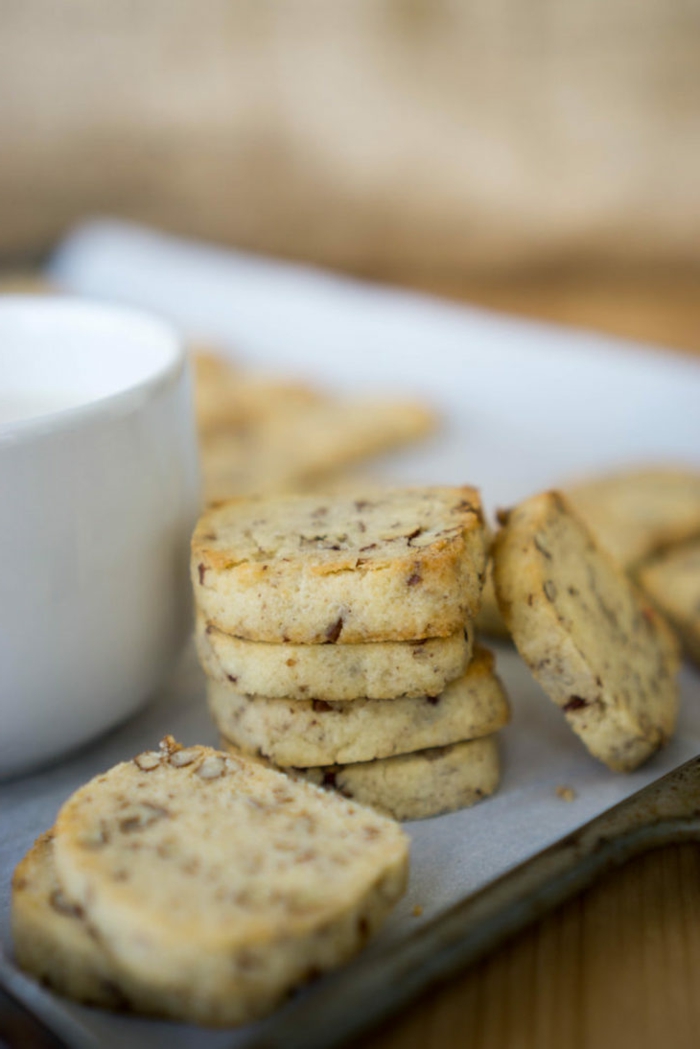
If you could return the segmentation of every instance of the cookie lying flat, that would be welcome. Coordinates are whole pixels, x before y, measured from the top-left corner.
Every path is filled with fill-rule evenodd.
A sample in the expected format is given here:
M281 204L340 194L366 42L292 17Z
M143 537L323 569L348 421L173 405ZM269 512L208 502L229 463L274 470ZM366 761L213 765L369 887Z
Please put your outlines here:
M299 383L275 379L255 371L240 368L224 357L197 347L192 352L194 379L195 411L199 436L205 439L222 430L230 430L243 436L247 428L263 424L275 416L290 409L299 410L327 399L320 392Z
M402 821L428 818L470 806L495 791L501 778L496 735L479 739L368 762L312 768L286 769L292 779L304 779L334 791ZM236 746L224 740L223 744L230 753L238 753Z
M588 526L601 544L627 571L659 550L700 534L700 472L687 469L651 468L644 470L623 471L566 488L565 494L577 514Z
M167 737L158 752L147 752L97 777L74 794L60 810L55 828L54 855L57 878L69 903L81 907L86 921L122 972L171 1004L167 1016L210 1024L239 1024L270 1011L293 987L352 956L381 923L406 886L408 841L396 825L365 809L246 759L199 746L182 749Z
M195 634L200 663L207 674L214 679L233 685L240 694L297 700L320 696L331 701L344 701L369 698L383 700L406 696L438 695L452 681L464 673L472 654L472 631L460 630L446 638L431 638L417 641L379 642L349 645L283 645L243 640L224 633L198 616Z
M477 649L474 659L463 676L447 686L440 695L388 700L361 700L331 703L324 700L291 701L280 699L248 698L239 694L229 683L208 682L208 701L213 718L223 736L245 753L260 754L280 766L311 766L364 762L490 735L509 721L509 704L502 685L495 673L493 655L484 649Z
M668 550L638 571L638 580L642 587L676 630L688 654L700 664L700 540Z
M448 636L457 632L478 611L486 557L486 543L479 497L474 488L437 488L393 489L367 497L286 496L232 500L207 512L200 520L193 536L191 568L196 605L205 619L226 632L248 640L310 644L405 640Z
M550 492L530 498L512 510L496 540L494 551L494 577L499 606L520 653L545 691L564 711L569 723L592 753L614 770L627 771L635 768L667 740L674 730L678 703L677 683L678 653L671 631L646 603L618 565L601 549L558 493Z

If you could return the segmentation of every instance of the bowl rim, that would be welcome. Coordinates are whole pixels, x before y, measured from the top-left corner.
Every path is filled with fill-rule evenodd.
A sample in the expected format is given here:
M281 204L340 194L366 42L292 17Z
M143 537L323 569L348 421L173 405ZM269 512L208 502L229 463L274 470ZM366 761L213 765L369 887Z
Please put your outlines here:
M157 392L177 382L188 365L184 337L173 324L155 313L142 309L101 300L88 300L58 292L54 294L12 293L0 295L0 318L8 309L19 314L55 311L69 315L75 313L101 318L117 317L121 322L134 323L143 330L151 329L151 335L171 349L165 362L152 370L147 376L123 388L76 405L49 411L33 417L0 423L0 447L25 443L131 411L150 401Z

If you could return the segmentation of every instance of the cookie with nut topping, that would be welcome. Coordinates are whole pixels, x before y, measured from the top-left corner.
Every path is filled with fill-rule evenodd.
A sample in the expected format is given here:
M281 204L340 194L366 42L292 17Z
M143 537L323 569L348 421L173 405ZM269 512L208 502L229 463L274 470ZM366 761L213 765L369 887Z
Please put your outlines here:
M210 711L220 733L245 753L262 755L278 766L316 766L370 761L486 736L500 730L509 721L509 703L503 687L495 672L493 655L484 648L478 648L466 672L438 694L384 701L371 699L337 702L315 699L297 701L244 696L231 683L209 680L207 690Z
M66 802L58 814L53 841L55 877L68 907L74 908L116 967L154 999L157 1014L212 1025L246 1023L273 1009L291 989L352 956L379 926L405 889L409 842L397 824L363 807L246 759L201 746L183 748L167 736L158 750L148 751L90 781Z
M487 552L487 539L478 491L467 486L385 490L365 497L302 495L233 499L205 513L198 524L192 540L191 570L196 606L205 619L223 631L246 640L298 644L349 644L373 641L399 641L448 636L461 629L478 612Z
M524 501L508 514L494 545L494 580L500 609L519 652L549 697L558 705L589 751L612 769L627 772L637 767L667 741L674 731L678 705L678 649L671 631L577 516L561 493L547 492Z

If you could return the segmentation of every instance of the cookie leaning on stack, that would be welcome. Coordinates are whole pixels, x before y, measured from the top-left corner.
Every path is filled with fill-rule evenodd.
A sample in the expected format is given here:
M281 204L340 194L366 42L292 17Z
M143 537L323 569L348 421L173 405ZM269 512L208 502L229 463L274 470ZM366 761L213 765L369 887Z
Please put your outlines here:
M192 577L197 608L197 642L213 717L229 745L352 796L403 819L424 817L464 806L495 790L499 774L493 734L509 720L508 703L488 652L479 649L472 661L472 620L479 607L487 545L478 493L472 488L391 489L366 496L291 496L233 500L207 512L198 525L192 543Z
M494 581L500 608L520 654L551 699L563 710L568 722L592 754L616 771L631 771L667 742L674 732L678 708L678 648L670 629L575 513L566 498L554 490L527 499L506 514L494 548Z

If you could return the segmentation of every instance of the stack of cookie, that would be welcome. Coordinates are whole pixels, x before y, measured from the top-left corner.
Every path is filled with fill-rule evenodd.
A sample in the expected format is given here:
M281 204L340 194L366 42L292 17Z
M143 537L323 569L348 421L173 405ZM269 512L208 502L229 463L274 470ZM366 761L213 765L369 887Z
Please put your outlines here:
M487 543L478 493L473 488L389 489L366 497L291 495L230 500L204 514L193 537L192 574L197 610L197 644L208 682L210 709L227 745L373 806L400 819L421 818L463 807L494 791L500 778L495 734L507 721L510 708L488 651L472 647L472 622L481 600Z

